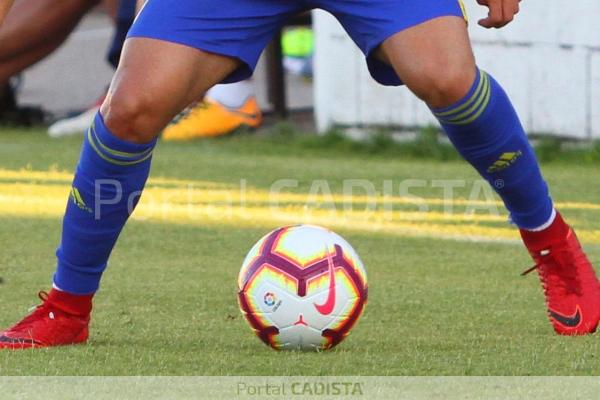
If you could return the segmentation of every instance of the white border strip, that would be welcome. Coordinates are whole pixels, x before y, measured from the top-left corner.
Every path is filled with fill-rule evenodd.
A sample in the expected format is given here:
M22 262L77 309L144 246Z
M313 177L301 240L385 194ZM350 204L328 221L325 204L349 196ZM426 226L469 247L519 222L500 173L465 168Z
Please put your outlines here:
M365 399L373 400L384 399L404 400L435 399L449 400L468 399L516 399L570 400L598 398L600 391L600 380L596 377L371 377L351 376L321 377L301 376L289 377L267 376L243 377L150 377L0 377L0 396L2 400L55 399L65 400L74 399L141 399L145 400L160 399Z

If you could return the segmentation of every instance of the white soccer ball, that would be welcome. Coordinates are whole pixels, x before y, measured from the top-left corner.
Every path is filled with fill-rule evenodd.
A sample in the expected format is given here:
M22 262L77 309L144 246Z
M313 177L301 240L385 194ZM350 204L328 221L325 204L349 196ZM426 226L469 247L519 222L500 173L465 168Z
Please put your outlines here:
M317 226L301 225L276 229L265 236L254 245L243 262L238 281L240 307L251 327L262 341L278 350L325 350L334 347L346 337L363 312L367 299L367 278L365 269L358 255L349 243L334 232Z

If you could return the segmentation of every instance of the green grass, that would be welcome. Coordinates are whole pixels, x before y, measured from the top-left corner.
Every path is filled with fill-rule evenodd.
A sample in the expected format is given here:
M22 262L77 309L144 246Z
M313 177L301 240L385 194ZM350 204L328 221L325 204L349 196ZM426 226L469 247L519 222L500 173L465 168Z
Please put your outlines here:
M348 339L333 351L320 354L274 352L260 343L252 334L237 307L235 288L240 263L253 243L270 228L269 224L177 224L166 221L132 221L122 235L96 300L90 339L88 345L20 352L0 352L0 375L531 375L600 375L600 341L598 337L569 338L554 336L547 321L538 282L534 276L523 278L518 274L531 263L521 247L513 244L459 241L397 235L353 229L351 222L337 230L353 244L369 270L370 297L366 312ZM326 179L335 193L339 192L343 178L363 178L378 184L387 179L466 179L469 183L478 177L465 165L449 156L447 162L397 158L391 150L378 155L375 146L361 151L342 139L284 138L286 134L269 138L243 136L186 144L161 143L154 159L153 176L236 184L243 178L254 188L267 189L277 178L299 179L298 193L306 192L314 179ZM53 216L35 218L0 213L1 327L17 321L35 301L35 290L48 288L54 264L53 252L60 236L60 218ZM37 131L1 131L0 136L0 169L72 170L78 155L80 139L50 140ZM556 200L600 204L600 193L593 189L595 167L551 163L545 169ZM596 211L572 210L564 213L589 233L600 229ZM592 259L600 260L600 247L596 243L586 247ZM416 192L429 197L440 197L437 189L428 186Z

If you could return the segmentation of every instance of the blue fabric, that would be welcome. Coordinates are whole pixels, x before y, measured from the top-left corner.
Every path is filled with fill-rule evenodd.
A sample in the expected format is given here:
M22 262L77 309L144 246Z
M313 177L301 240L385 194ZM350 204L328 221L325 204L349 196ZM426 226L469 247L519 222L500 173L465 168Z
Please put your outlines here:
M107 265L108 259L122 229L131 213L137 204L149 173L152 153L156 140L148 144L140 145L126 142L114 136L106 127L100 114L97 114L94 123L86 135L83 145L63 223L61 243L57 251L58 264L53 283L61 289L74 294L92 294L98 289L101 276Z
M432 110L442 125L449 138L460 153L492 186L503 200L511 215L512 221L521 228L528 229L536 228L546 223L552 214L553 206L547 186L541 174L535 155L517 115L510 101L501 86L488 74L478 71L476 80L468 94L460 101L449 108Z
M117 68L122 50L124 42L127 36L127 34L133 23L135 18L136 4L136 0L121 0L118 7L115 30L113 38L107 54L107 59L110 64Z
M119 5L117 12L117 18L123 20L131 20L131 21L135 19L136 11L136 0L120 0Z
M378 82L388 85L400 85L401 81L389 66L372 58L372 53L385 39L402 30L440 16L464 16L458 0L296 0L292 1L270 0L241 1L237 0L152 0L147 3L131 29L128 37L148 37L181 44L214 53L239 58L245 65L223 82L233 82L246 79L251 76L262 51L275 33L289 17L314 8L320 8L330 12L338 19L367 57L371 73Z

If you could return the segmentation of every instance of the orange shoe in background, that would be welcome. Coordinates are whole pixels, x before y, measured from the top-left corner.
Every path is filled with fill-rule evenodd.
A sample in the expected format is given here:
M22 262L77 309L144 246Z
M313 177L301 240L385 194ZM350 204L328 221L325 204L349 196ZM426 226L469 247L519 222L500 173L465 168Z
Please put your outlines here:
M162 136L166 141L183 141L199 138L214 137L226 135L242 127L255 128L259 127L262 122L262 114L255 97L251 95L240 108L229 108L209 98L205 98L205 100L189 107L171 122L171 124L164 129Z

